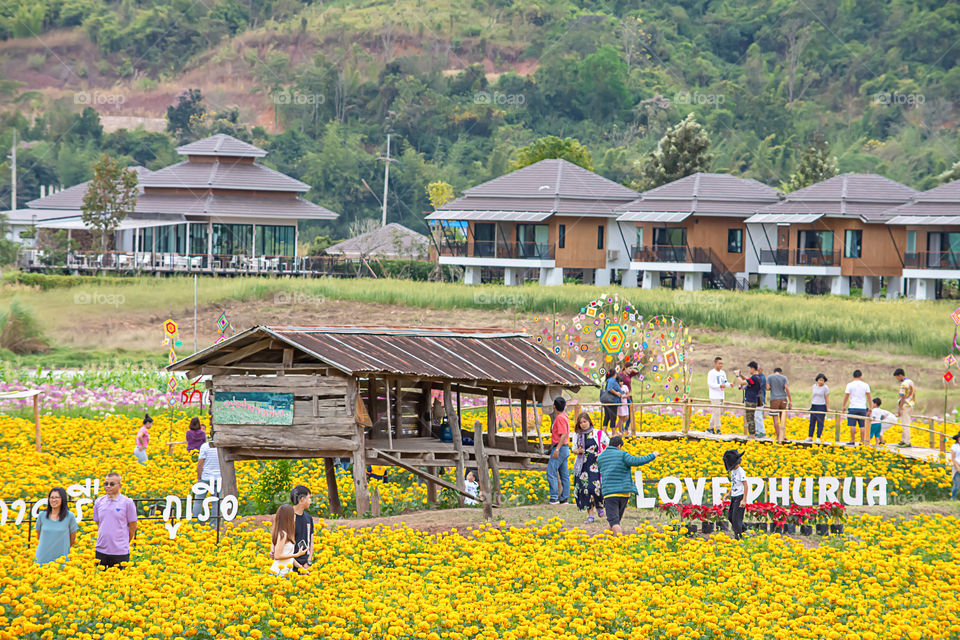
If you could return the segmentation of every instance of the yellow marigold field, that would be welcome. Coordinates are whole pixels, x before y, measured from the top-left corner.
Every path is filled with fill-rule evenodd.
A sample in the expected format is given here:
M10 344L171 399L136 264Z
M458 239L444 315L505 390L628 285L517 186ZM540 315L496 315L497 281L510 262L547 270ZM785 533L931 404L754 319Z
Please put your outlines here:
M802 542L776 535L756 535L737 543L725 536L687 538L658 525L644 525L634 534L617 538L564 529L558 522L537 520L520 527L494 524L467 531L427 534L403 527L337 528L332 520L318 528L313 573L282 578L269 574L269 529L247 521L229 526L218 547L211 527L186 522L172 541L160 521L141 522L132 554L134 565L122 571L100 572L94 568L95 525L85 518L69 562L37 567L24 530L9 523L0 530L0 638L157 639L264 638L424 640L482 638L635 639L897 639L960 638L960 619L953 604L960 596L960 518L927 515L908 520L854 515L846 525L847 536ZM117 415L94 419L43 417L44 453L34 452L32 422L0 416L0 475L6 499L43 497L51 486L70 484L114 470L124 475L124 493L132 497L185 496L194 478L194 453L165 454L164 441L181 439L189 421L184 415L156 416L147 466L139 465L131 452L139 420ZM889 479L891 493L948 494L946 465L906 459L888 452L746 443L744 465L750 475L883 475ZM715 442L630 440L627 447L639 453L659 449L663 456L643 469L645 476L722 474L721 453L731 445ZM426 507L425 488L398 472L393 482L377 483L385 511ZM545 502L546 484L540 472L503 472L504 498L510 504ZM325 510L323 466L301 461L292 467L292 480L309 485L315 494L314 511ZM258 462L237 463L239 490L246 495L258 481ZM347 511L353 509L352 484L344 474L338 486Z

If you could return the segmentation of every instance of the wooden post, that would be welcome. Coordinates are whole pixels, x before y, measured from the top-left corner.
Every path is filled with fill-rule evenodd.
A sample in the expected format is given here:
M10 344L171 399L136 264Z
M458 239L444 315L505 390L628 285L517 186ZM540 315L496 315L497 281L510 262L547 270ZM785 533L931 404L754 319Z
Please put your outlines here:
M376 486L374 489L372 501L372 517L380 517L381 513L380 505L380 501L379 486Z
M378 419L377 408L377 383L375 378L371 376L368 380L367 412L371 422L371 437L375 439L376 437L376 424Z
M524 452L529 452L528 431L527 408L527 401L525 393L520 399L521 415L521 427L523 447Z
M929 435L929 445L932 450L936 445L935 440L935 426L934 422L931 418L928 422L928 426L930 430ZM945 419L945 413L944 415L944 421ZM944 432L946 429L944 426Z
M837 413L835 420L835 442L839 444L841 441L841 434L842 422L841 413Z
M342 517L343 513L338 491L335 470L335 464L333 458L324 458L326 480L327 484L328 498L331 513Z
M234 463L229 449L218 448L218 453L222 483L221 487L223 499L229 495L233 496L239 501L239 497L237 487L236 475Z
M635 427L634 434L635 436L637 432L642 432L643 424L643 405L642 400L639 406L639 424Z
M544 450L540 428L540 416L537 410L536 395L535 391L531 390L533 394L533 404L535 421L535 425L536 431L539 450L540 454L544 454Z
M428 504L436 505L437 501L437 487L436 483L428 479L426 480L427 498ZM435 466L427 466L427 472L431 475L437 476L438 468ZM427 460L433 460L435 456L431 453L427 455Z
M36 452L41 452L42 447L39 414L39 401L40 395L39 393L33 396L34 424L35 422L35 440Z
M483 515L484 519L488 520L492 520L493 516L492 510L493 502L489 471L487 464L487 458L484 448L482 434L482 421L476 420L474 427L474 441L478 472L478 482L480 486Z
M445 381L443 389L443 397L447 418L450 423L454 447L457 455L456 460L456 474L455 483L458 489L465 490L465 469L461 429L460 428L460 417L454 410L451 383ZM458 493L458 503L461 508L464 504L464 499L462 495Z
M393 425L391 413L391 383L389 378L385 378L385 385L386 415L386 422L389 448L393 450L393 442L392 433Z
M514 452L518 452L517 438L514 419L512 411L513 407L512 402L512 388L508 386L508 409L511 429L512 433L512 437L513 447Z
M690 405L690 400L688 399L684 402L682 425L683 434L689 433L691 425L691 420L692 408Z
M487 427L488 445L492 450L496 450L496 436L498 423L496 414L495 399L492 391L488 391L487 400ZM492 473L492 484L493 500L498 507L501 501L501 485L499 473L499 456L495 455L489 455L489 463Z
M362 427L358 427L360 431L359 442L359 447L352 452L352 473L354 481L357 510L358 517L364 517L370 510L370 500L366 477L366 471L365 448Z

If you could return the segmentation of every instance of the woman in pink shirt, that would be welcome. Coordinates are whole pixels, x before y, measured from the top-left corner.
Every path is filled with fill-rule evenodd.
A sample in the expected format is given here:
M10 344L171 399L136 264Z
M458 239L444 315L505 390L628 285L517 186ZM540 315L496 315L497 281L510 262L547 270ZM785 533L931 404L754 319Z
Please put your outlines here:
M154 420L146 413L142 426L138 432L136 438L136 446L134 452L135 456L141 464L145 464L148 458L147 451L149 440L149 429L152 425Z

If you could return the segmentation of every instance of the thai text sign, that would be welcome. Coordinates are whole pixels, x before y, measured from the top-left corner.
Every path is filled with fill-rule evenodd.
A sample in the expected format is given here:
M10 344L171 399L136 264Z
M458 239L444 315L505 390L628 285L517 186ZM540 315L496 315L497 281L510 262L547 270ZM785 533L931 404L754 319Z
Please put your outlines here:
M804 507L831 502L839 502L849 506L865 505L887 505L887 479L882 477L874 478L867 481L861 477L849 477L841 479L833 477L773 477L769 478L747 477L747 502L753 503L764 496L762 501L788 506L793 503ZM635 480L638 491L637 508L654 508L657 503L687 503L702 506L709 486L711 504L719 505L730 486L729 477L697 478L662 477L657 483L656 496L646 496L642 473L639 469L635 473Z
M213 406L213 414L215 422L220 424L291 425L293 420L293 393L215 391Z

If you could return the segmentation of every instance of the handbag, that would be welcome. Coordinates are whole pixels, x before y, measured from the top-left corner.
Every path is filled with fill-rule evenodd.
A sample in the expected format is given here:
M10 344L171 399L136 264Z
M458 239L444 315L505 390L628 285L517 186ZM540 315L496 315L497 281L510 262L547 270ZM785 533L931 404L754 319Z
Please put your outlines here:
M621 399L616 396L609 390L604 390L600 395L599 399L602 404L619 404Z

